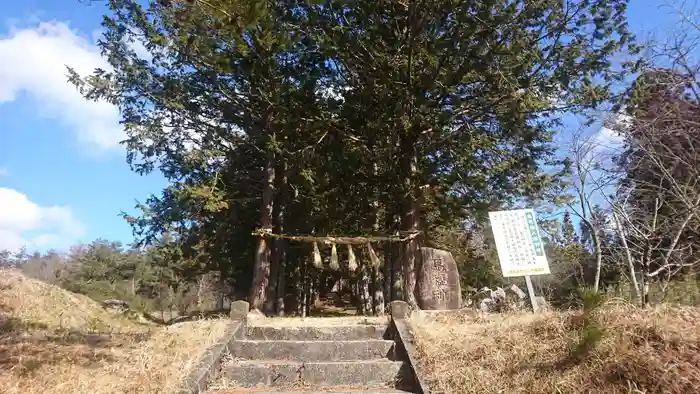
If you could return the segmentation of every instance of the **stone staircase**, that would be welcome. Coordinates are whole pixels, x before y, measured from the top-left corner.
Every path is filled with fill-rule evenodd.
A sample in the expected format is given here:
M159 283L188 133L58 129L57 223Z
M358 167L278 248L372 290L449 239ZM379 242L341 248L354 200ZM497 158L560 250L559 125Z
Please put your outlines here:
M312 326L290 327L262 326L248 326L246 338L236 341L232 349L233 356L223 362L216 387L221 389L210 393L304 393L410 393L414 383L413 371L388 331L388 323L355 323L350 325L324 327Z

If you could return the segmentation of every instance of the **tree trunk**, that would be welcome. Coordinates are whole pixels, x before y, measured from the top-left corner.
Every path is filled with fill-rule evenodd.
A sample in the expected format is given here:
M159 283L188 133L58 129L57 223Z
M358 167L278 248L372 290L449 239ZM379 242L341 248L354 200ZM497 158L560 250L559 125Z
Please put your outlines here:
M591 234L594 252L596 257L595 273L593 285L593 291L597 293L600 287L600 280L602 268L602 250L600 244L599 232L597 227L593 223L593 210L590 204L589 196L585 193L586 187L586 183L588 175L587 171L583 169L581 161L577 157L576 162L578 178L580 183L580 188L577 187L581 210L580 215L578 215Z
M382 267L372 265L371 263L368 267L371 271L371 287L372 295L371 310L374 315L384 315L385 303L383 293L382 279L381 274ZM374 218L372 229L374 233L378 233L380 229L381 216L379 209L379 196L377 195L373 205L374 210L373 214ZM374 169L375 175L378 175L378 168L375 162Z
M361 274L360 268L359 267L355 274L357 277L351 279L350 284L351 292L350 290L351 297L350 295L350 300L352 304L355 308L357 315L363 315L363 303L361 297L360 284L359 286Z
M416 257L418 250L418 239L412 239L406 242L403 265L404 269L403 275L405 292L404 297L407 303L413 308L417 308L417 302L415 297L416 281L416 275L415 271L416 263Z
M649 291L646 275L648 271L645 264L643 263L640 269L640 278L641 300L641 305L644 309L648 304L648 289Z
M642 293L642 307L646 307L648 304L648 293L649 289L648 278L648 269L651 259L652 250L653 248L648 239L645 246L645 251L643 255L643 258L640 269L640 286Z
M277 316L284 316L285 314L286 281L286 250L287 244L282 240L277 240L276 246L279 250L279 264L277 286Z
M584 218L583 222L587 225L592 236L592 240L594 251L596 258L596 265L594 281L593 286L593 291L597 293L599 291L601 274L602 268L602 252L600 244L599 235L597 230L589 220Z
M256 252L253 270L253 282L251 286L249 297L250 308L262 310L266 295L270 276L270 250L267 239L263 236L259 236L258 246ZM272 217L274 201L275 161L274 154L270 152L268 155L266 165L266 178L263 187L262 200L259 226L263 233L268 233L272 231Z
M280 253L278 249L279 244L276 240L272 240L268 242L271 244L271 252L268 287L267 288L263 311L266 316L272 316L276 314L276 305L278 285L279 269L279 261Z
M223 272L219 271L218 277L216 281L216 287L215 292L216 296L215 303L215 310L223 310L226 296L226 278Z
M639 303L639 305L643 305L643 299L637 279L636 272L634 264L634 260L627 241L622 225L616 212L615 213L614 209L612 214L625 255L627 260L630 277L633 287L635 293L635 297Z
M403 136L401 140L402 155L405 155L403 187L404 197L402 207L401 224L405 235L411 235L419 231L418 198L418 189L416 186L418 174L418 161L416 155L415 140L409 136ZM402 255L403 265L404 299L411 307L416 308L417 304L415 296L416 280L416 257L418 250L418 240L416 236L405 242Z
M269 316L276 314L279 307L278 302L278 285L282 252L284 245L284 240L278 239L273 242L273 248L270 269L270 276L265 305L265 314ZM283 160L276 169L275 178L274 176L276 194L274 197L275 200L273 210L273 231L277 234L283 233L284 227L284 219L286 207L286 197L285 193L287 180L286 170L288 164ZM284 294L284 288L281 293Z
M207 289L207 275L202 275L198 278L197 285L197 293L196 298L197 310L201 311L203 310L202 305L203 307L205 293Z
M391 297L392 301L397 300L404 300L403 260L403 245L395 242L391 244L392 252L392 268L391 291Z
M372 268L371 264L364 264L360 271L361 276L358 283L358 287L361 305L362 315L370 315L372 312L372 297L369 286L370 281L370 277L369 272Z
M301 262L297 259L295 264L292 269L293 296L290 299L290 301L287 306L288 310L294 315L299 316L301 309L300 305L302 297L304 283L303 281L302 270L301 266L305 263Z
M364 292L366 297L365 302L365 313L379 314L384 312L384 306L383 287L381 283L381 278L380 273L381 267L375 266L374 262L368 263L363 271ZM381 226L380 197L379 189L373 186L371 206L370 208L371 214L369 224L374 234L379 233ZM373 178L376 179L379 177L379 169L378 165L375 161L373 164ZM367 303L370 303L367 309Z
M383 279L382 284L383 298L385 303L388 303L392 301L392 296L391 292L392 286L392 262L393 260L391 252L391 243L386 241L384 249L384 257L383 261L382 270Z
M382 268L378 267L373 268L372 281L373 300L372 304L372 308L373 314L379 316L384 315L385 311L385 302L383 288L381 279L381 269Z
M403 245L396 242L388 242L386 252L387 256L384 261L385 267L385 300L389 301L399 300L403 300L403 273L401 254ZM390 233L394 233L399 230L400 224L395 213L395 204L387 203L387 209L388 213L386 219L386 227Z
M371 298L368 286L368 278L364 264L358 268L357 277L353 284L354 302L356 309L358 315L367 315L371 309Z
M307 264L307 275L305 276L306 280L306 287L305 285L306 293L304 299L304 306L303 317L307 317L310 316L311 311L314 300L314 279L313 270L310 266L310 264Z
M299 271L299 283L298 306L298 315L302 317L306 317L307 315L308 296L309 292L308 287L309 287L308 270L309 263L305 259L301 264Z
M402 133L399 138L399 157L403 158L400 170L403 176L403 190L404 196L401 215L401 226L407 236L413 235L420 229L419 216L420 176L418 159L419 153L417 147L421 133L414 122L415 106L413 91L414 64L413 59L414 41L414 30L421 24L415 16L415 2L409 2L406 24L408 40L407 46L404 51L407 63L406 96L408 100L403 103ZM414 236L405 243L403 250L403 266L404 300L414 309L418 308L415 295L416 283L416 257L418 250L418 239Z
M319 307L320 303L321 287L321 277L320 273L314 274L314 278L312 282L312 298L313 302L311 303L311 307L315 309L315 308Z

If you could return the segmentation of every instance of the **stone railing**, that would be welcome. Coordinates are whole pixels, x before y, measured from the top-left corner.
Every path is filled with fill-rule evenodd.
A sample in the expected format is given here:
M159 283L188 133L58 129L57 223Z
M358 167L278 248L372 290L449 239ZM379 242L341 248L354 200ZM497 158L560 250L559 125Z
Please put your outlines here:
M230 317L231 321L230 326L225 335L204 353L196 365L186 377L182 383L172 394L197 394L205 392L207 388L220 372L222 361L226 355L230 354L232 348L235 341L245 338L247 327L247 316L249 308L249 304L244 301L235 301L231 303Z
M391 322L388 332L389 339L395 340L396 344L395 352L398 359L403 359L409 362L411 366L415 380L412 384L413 388L418 392L424 394L429 394L430 392L425 375L422 371L417 356L417 352L414 343L414 339L410 329L410 325L408 318L411 312L409 304L403 301L392 301L390 304Z

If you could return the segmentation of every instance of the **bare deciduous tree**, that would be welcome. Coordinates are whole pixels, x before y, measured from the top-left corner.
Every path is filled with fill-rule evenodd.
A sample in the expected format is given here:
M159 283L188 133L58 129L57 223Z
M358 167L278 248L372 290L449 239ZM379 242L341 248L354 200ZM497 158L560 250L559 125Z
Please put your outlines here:
M688 96L686 87L692 85L694 76L666 69L648 72L638 80L640 90L645 95L631 125L617 128L626 143L626 152L619 163L625 172L625 177L621 178L615 195L608 197L621 246L628 264L633 286L641 303L647 303L648 282L662 277L668 280L681 269L698 264L692 253L698 248L697 230L700 226L700 222L697 211L700 205L700 108L696 99ZM636 276L635 267L639 269L639 283L635 280Z
M632 96L623 112L632 116L616 114L605 121L601 132L593 136L586 136L580 131L574 134L569 147L573 168L571 184L576 200L568 204L571 211L578 216L590 234L596 259L595 290L599 289L601 268L605 261L600 245L601 236L612 231L616 238L614 257L624 261L635 296L641 304L647 302L648 285L650 281L668 281L680 271L696 265L699 261L695 255L700 247L700 214L700 91L699 86L700 62L692 57L700 43L700 20L697 13L688 12L688 2L672 6L682 22L678 34L671 34L668 41L651 43L649 59L650 68L635 81ZM604 203L610 212L608 221L591 221L592 208L597 203Z
M609 162L612 147L599 137L601 135L585 135L582 128L573 134L569 147L573 169L571 183L575 199L567 203L568 208L580 219L590 237L594 256L596 261L593 288L595 292L599 291L603 259L600 237L603 232L602 223L593 217L596 203L604 200L604 195L617 183L617 177L612 175L611 166L605 167L603 163Z

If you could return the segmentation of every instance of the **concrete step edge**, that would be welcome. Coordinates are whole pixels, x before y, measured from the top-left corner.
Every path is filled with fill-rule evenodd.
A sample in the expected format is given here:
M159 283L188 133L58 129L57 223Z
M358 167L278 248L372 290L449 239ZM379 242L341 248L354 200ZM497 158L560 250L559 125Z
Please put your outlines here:
M248 327L259 327L282 328L344 328L367 327L385 327L389 326L389 322L373 322L358 324L350 324L346 325L334 324L325 324L325 326L322 322L311 324L305 324L293 325L295 324L283 325L268 324L262 323L250 322Z
M412 394L412 392L390 387L359 387L355 388L351 387L340 388L330 386L326 387L322 386L315 386L313 387L282 387L276 388L272 387L258 388L254 387L240 388L223 388L209 391L205 394L240 394L244 393L265 394L315 394L319 393L332 394L358 394L362 393L393 394Z
M388 330L388 326L356 326L304 327L285 327L263 326L249 326L246 331L245 339L254 340L358 340L383 339L385 334Z
M260 390L252 391L247 387L246 390L235 389L229 390L225 389L217 391L211 391L205 394L240 394L244 393L257 394L363 394L367 393L382 394L412 394L412 392L393 389L389 391L379 388L375 389L369 388L365 390L327 390L305 391L291 391L288 389L283 389L278 391L272 390L258 391Z
M405 364L405 361L394 361L384 358L377 358L379 359L357 360L331 361L307 361L285 360L270 359L260 360L235 359L222 366L222 368L242 366L255 365L267 366L268 365L291 365L295 366L312 365L332 365L351 364L355 365L360 364Z
M278 340L272 339L245 339L236 341L236 342L247 343L259 343L263 344L272 343L311 343L328 344L335 343L358 344L367 343L386 344L393 343L396 341L383 339L378 339L368 339L346 340L326 340L328 339L320 340L309 339L305 340L298 340L282 339Z
M385 359L378 360L344 361L306 362L279 360L235 360L222 367L221 371L222 381L230 382L236 387L259 387L264 388L277 387L288 390L289 386L301 382L305 383L312 387L322 386L338 387L342 386L357 387L375 387L389 385L399 388L408 371L408 364L400 361L392 361Z

